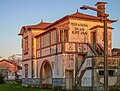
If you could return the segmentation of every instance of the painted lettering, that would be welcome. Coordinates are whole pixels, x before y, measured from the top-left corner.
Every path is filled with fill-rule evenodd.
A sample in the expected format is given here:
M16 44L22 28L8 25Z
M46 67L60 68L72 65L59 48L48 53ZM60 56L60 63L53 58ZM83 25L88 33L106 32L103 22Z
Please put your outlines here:
M87 24L77 23L71 23L71 25L76 26L88 27L88 25Z

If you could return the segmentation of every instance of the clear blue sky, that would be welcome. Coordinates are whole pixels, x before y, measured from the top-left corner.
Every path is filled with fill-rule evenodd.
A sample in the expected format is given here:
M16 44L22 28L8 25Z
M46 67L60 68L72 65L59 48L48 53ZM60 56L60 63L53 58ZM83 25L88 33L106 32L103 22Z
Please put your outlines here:
M22 26L27 25L31 25L39 23L41 20L42 19L47 22L53 22L66 15L69 14L75 13L77 9L81 12L84 13L95 15L97 13L89 10L85 11L79 9L79 7L83 5L87 5L95 7L94 5L95 5L97 1L104 1L109 3L106 6L106 12L110 14L109 18L112 19L120 19L120 0L0 0L0 56L6 58L11 55L16 54L21 54L21 37L17 35L19 32ZM112 24L112 27L116 29L113 30L113 47L119 47L120 49L120 20L117 22Z

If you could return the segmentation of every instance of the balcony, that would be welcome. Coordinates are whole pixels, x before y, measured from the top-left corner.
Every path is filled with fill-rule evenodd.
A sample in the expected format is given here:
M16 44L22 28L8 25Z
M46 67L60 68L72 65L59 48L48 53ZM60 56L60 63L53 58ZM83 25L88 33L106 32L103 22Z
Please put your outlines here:
M116 68L120 66L120 57L119 56L117 57L113 56L109 56L108 59L108 67L111 67ZM94 57L94 62L93 63L95 67L104 67L104 56L96 56L98 57Z

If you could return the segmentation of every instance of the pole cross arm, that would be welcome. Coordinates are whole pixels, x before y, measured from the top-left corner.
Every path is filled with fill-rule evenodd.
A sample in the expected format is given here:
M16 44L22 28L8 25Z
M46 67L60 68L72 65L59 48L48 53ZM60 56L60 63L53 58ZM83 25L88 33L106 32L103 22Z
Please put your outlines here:
M102 13L102 11L96 8L94 8L89 6L83 5L84 6L80 7L80 9L87 10L88 9L96 11Z
M100 10L96 8L90 7L91 6L82 5L84 6L80 7L80 9L87 10L88 9L99 12L103 15L101 16L106 16L107 17L110 15L106 14Z

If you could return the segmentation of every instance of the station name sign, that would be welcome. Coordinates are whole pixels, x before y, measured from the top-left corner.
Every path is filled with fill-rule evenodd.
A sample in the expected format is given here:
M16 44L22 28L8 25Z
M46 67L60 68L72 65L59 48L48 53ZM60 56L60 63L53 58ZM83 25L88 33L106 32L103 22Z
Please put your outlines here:
M85 31L85 27L88 27L88 25L83 23L71 23L71 24L74 28L74 30L72 30L72 34L78 34L83 35L87 35L87 32Z
M77 23L71 23L71 25L76 26L88 27L88 25L87 24Z

